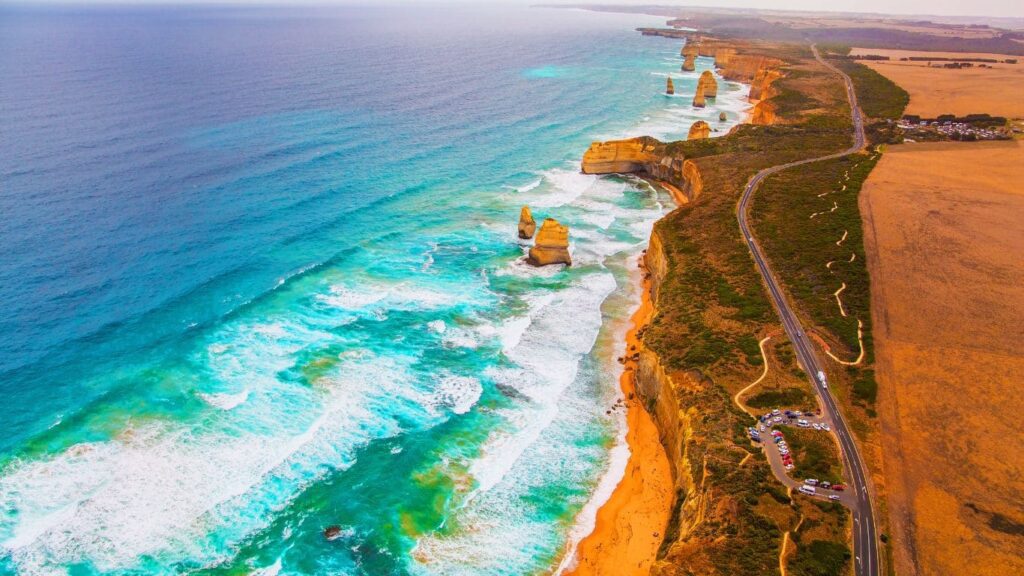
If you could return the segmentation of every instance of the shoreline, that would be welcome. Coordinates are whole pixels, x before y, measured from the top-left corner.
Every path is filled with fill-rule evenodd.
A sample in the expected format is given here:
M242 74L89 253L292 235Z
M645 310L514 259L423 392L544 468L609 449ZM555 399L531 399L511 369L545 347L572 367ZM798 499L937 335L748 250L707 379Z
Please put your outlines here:
M571 558L566 559L570 567L562 573L568 576L606 576L645 575L650 571L670 518L674 497L670 464L661 444L660 434L651 416L641 404L635 393L635 378L636 362L629 358L641 346L636 332L650 321L655 309L650 297L649 282L640 274L633 274L641 290L641 300L631 317L630 326L626 333L625 362L619 383L627 409L626 420L626 443L629 449L629 456L624 473L610 496L598 509L593 530L577 544Z

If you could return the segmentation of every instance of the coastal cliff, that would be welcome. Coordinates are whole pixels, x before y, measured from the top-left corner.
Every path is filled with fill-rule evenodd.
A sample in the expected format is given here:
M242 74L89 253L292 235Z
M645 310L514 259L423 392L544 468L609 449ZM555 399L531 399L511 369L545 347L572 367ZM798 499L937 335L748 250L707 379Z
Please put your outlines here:
M666 143L647 137L593 143L582 160L584 173L625 172L661 183L675 195L680 206L656 224L643 260L653 314L649 323L638 331L639 343L631 348L637 399L653 419L669 463L675 495L671 516L649 574L653 576L717 576L774 573L781 567L807 561L815 543L827 538L829 545L843 550L848 525L842 511L822 510L812 503L791 497L742 430L752 421L733 401L733 395L756 379L764 364L758 341L780 330L735 224L735 204L750 177L762 168L842 149L850 143L841 81L814 60L811 51L705 38L693 44L702 56L713 57L721 77L750 83L751 124L778 124L769 130L742 124L720 138L704 138ZM808 120L825 118L824 129L807 130ZM786 99L777 96L794 92L802 97ZM829 526L828 531L813 532L813 526ZM620 565L604 573L619 574Z
M594 142L584 154L581 167L583 172L589 174L634 173L662 184L671 191L679 204L692 201L703 192L703 182L697 165L680 154L673 154L665 144L651 137L640 137L631 139L603 142Z

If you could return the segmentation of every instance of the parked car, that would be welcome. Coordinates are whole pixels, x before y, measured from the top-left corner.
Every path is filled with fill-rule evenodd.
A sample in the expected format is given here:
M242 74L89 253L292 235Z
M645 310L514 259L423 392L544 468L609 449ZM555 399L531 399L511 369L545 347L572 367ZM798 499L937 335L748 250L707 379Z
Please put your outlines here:
M778 415L780 414L780 410L778 409L773 409L772 412L772 414L777 416Z
M836 501L840 500L840 496L833 494L831 495L830 495L827 497L831 500Z
M800 486L799 491L800 492L807 495L815 495L816 493L816 489L810 486Z
M819 482L817 479L809 478L804 480L804 484L811 486L817 486Z
M846 490L846 486L843 484L836 484L832 486L832 490L837 491L842 491Z
M831 487L831 483L827 481L824 481L819 484L822 488L828 489Z
M821 426L819 424L815 423L811 425L814 430L821 430Z
M830 427L828 424L822 423L821 426L822 429L826 431L830 431L831 428Z

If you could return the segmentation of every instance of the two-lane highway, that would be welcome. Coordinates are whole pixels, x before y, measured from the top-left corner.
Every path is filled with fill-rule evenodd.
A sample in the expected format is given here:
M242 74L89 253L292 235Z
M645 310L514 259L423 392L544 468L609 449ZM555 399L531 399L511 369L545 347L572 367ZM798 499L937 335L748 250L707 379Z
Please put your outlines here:
M816 59L844 80L853 118L854 132L854 144L848 150L838 153L776 166L760 171L748 182L738 205L738 219L741 232L746 241L787 334L794 345L800 363L809 377L824 409L833 424L849 474L849 486L857 498L851 508L854 522L854 551L855 575L860 576L877 576L879 572L879 559L874 515L867 479L867 473L854 439L842 415L825 382L819 381L816 375L823 370L808 337L795 313L787 301L748 225L747 217L750 200L759 184L768 176L795 166L845 156L860 151L865 145L863 122L852 82L847 75L822 59L816 47L811 47Z

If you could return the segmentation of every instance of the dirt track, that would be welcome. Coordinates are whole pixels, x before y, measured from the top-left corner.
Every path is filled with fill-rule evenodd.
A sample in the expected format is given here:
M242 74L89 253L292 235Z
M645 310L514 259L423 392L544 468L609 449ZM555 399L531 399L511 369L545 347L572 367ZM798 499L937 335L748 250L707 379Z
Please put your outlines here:
M1018 412L1024 404L1024 193L1024 145L1012 143L902 145L885 154L864 187L860 201L872 288L872 301L888 501L899 574L942 575L950 574L1005 575L1024 573L1024 439Z

